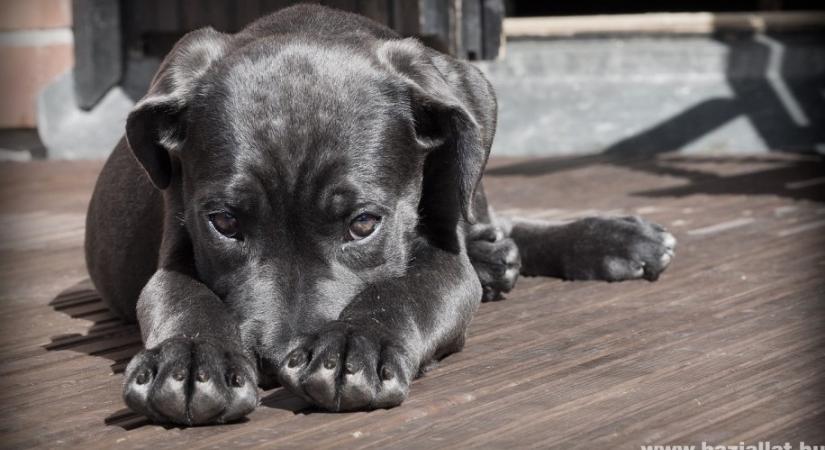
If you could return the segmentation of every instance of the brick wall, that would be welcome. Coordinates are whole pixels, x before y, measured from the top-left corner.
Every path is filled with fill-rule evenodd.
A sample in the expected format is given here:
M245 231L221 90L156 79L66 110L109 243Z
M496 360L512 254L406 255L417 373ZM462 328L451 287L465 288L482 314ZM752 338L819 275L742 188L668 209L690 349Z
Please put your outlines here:
M72 67L74 59L71 26L71 0L0 0L0 100L0 128L28 128L36 126L35 102L39 91L54 78Z

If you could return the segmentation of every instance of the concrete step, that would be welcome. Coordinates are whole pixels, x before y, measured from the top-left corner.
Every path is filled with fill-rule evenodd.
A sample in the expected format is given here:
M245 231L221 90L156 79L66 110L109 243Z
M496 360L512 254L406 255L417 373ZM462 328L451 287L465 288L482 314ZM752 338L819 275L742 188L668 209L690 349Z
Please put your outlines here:
M477 63L495 86L499 100L499 125L493 152L497 155L554 155L611 152L644 152L681 151L689 153L729 153L779 150L800 152L825 151L825 35L818 29L803 32L770 34L734 32L699 35L631 35L509 39L505 58L496 61Z

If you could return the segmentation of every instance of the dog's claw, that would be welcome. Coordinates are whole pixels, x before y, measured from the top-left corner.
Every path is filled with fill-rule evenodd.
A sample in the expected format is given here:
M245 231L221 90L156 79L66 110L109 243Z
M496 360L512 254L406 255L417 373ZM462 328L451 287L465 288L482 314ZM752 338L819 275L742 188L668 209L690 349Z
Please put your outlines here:
M348 374L355 374L357 371L355 367L351 362L347 362L345 365L345 373Z
M305 354L299 350L295 350L289 358L288 363L288 367L293 368L303 364L305 359Z
M144 370L145 371L140 371L140 373L135 377L135 381L138 385L142 385L146 384L149 380L150 376L148 372Z
M245 383L245 380L243 376L237 373L233 373L229 378L230 380L230 384L234 387L243 387Z

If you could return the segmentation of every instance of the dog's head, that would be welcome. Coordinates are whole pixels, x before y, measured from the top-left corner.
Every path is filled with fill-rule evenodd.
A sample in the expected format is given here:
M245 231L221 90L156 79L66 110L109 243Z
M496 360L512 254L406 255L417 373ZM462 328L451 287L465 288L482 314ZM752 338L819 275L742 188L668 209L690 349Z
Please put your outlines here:
M248 345L273 349L298 330L309 331L319 322L335 318L349 302L369 285L406 273L416 243L424 239L449 251L461 251L459 224L472 216L472 197L488 155L481 130L462 92L457 92L443 70L420 44L412 40L349 42L321 42L271 37L240 42L241 38L207 29L188 34L164 61L146 96L139 102L127 121L127 141L156 188L176 193L185 231L191 242L198 277L238 313Z

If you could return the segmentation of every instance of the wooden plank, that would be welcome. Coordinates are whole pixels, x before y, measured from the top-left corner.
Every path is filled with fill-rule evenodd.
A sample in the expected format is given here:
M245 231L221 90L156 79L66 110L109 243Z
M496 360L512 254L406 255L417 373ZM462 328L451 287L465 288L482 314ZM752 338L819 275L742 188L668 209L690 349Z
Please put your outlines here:
M491 202L502 211L553 219L568 219L600 211L643 214L668 226L680 241L675 262L659 282L597 283L524 278L505 301L482 305L473 321L465 349L413 384L410 398L401 407L367 413L323 414L280 388L263 393L262 405L244 422L217 427L172 428L153 425L125 409L120 398L121 369L140 346L136 327L119 324L90 290L82 260L82 217L100 162L0 163L0 223L7 232L0 249L0 439L4 448L67 446L89 448L135 447L444 448L490 447L587 448L638 448L643 444L752 444L759 441L823 443L825 347L821 327L825 314L825 283L820 272L825 260L825 193L817 181L823 170L819 160L798 156L772 155L729 158L667 156L622 158L602 156L579 162L568 160L492 160L484 183Z
M261 0L238 0L235 2L234 15L235 14L233 28L235 30L239 30L243 28L248 24L265 14L262 7Z
M219 31L232 31L235 24L234 15L235 8L232 2L228 2L224 0L181 0L181 9L180 9L183 31L188 31L208 26L212 27Z
M337 9L352 12L358 12L359 7L358 0L322 0L321 4Z
M767 12L715 13L702 12L694 13L657 13L547 17L516 17L504 19L503 29L506 36L515 37L558 37L588 34L708 34L720 31L746 31L750 32L815 30L825 28L825 11L773 11Z
M392 14L393 12L392 22L396 31L404 36L413 36L418 34L421 26L420 21L420 7L418 1L400 0L391 0L392 4Z
M122 74L122 61L120 9L120 2L107 0L74 0L73 5L73 25L75 49L75 66L73 70L75 95L79 108L90 109L115 85L120 81Z
M392 18L392 0L358 0L357 5L357 12L375 21L391 28L393 27Z
M482 59L492 60L497 58L503 44L502 40L503 32L503 23L505 16L505 10L503 0L482 0L482 24L483 28L482 35Z
M461 25L460 56L470 60L476 60L484 58L483 37L483 19L482 0L462 0L461 15L460 21Z

